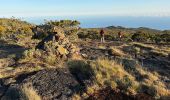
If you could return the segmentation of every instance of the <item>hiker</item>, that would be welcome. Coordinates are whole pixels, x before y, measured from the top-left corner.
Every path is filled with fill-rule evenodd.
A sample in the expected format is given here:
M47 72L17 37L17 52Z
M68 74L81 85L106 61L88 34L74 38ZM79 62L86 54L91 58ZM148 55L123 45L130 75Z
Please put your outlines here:
M100 32L101 38L101 43L104 43L105 41L104 36L104 32L103 28Z
M121 42L123 35L122 31L121 30L118 34L118 37Z

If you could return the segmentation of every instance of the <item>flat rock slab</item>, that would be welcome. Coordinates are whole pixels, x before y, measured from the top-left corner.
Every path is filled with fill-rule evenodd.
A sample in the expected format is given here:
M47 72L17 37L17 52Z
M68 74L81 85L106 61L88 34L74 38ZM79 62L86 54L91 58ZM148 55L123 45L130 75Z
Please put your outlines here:
M46 69L48 70L43 70L39 72L38 72L34 75L31 76L24 80L22 84L28 83L32 83L33 87L37 90L38 94L42 97L43 100L70 100L72 96L76 91L80 85L79 84L77 81L69 71L68 69Z

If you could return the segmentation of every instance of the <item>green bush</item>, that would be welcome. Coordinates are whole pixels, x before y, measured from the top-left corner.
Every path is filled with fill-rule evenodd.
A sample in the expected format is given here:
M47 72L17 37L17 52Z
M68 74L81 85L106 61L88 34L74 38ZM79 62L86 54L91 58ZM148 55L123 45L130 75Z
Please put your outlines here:
M50 20L52 21L46 21L45 24L41 25L38 26L33 29L34 33L35 33L33 37L35 39L44 39L47 35L48 37L48 34L55 32L53 31L54 27L59 27L63 29L64 30L64 34L69 37L70 41L76 41L78 38L77 31L78 33L79 29L80 22L79 22L75 20L71 21L73 20L66 20L54 21Z
M76 20L71 21L73 20L66 20L54 21L50 20L52 21L48 21L44 24L51 25L62 27L64 28L65 27L73 27L81 25L80 24L80 22Z
M134 33L131 38L133 41L142 42L147 41L147 37L141 33Z

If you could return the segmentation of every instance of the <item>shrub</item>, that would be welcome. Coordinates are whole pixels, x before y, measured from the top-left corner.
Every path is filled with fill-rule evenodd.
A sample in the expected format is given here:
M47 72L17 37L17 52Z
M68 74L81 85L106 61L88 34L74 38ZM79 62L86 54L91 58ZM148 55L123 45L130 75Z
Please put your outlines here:
M50 20L52 21L46 21L47 26L48 25L52 25L62 27L73 27L81 25L80 24L80 22L76 20L71 21L73 20L66 20L54 21Z
M95 39L99 39L100 37L100 35L98 31L94 30L88 30L86 31L84 30L78 33L78 35L79 38L84 38Z
M57 60L58 62L56 55L52 54L54 53L48 53L50 54L46 55L45 59L44 57L45 61L44 59L45 63L46 63L50 65L54 65L58 63Z
M25 51L24 52L22 56L19 60L20 63L34 61L35 59L36 58L40 58L42 54L42 51L41 51L37 49L33 48Z
M147 41L147 37L143 36L142 33L134 33L131 38L133 41L138 41L138 42L140 41L145 42L143 41Z
M129 87L130 88L135 89L136 92L138 90L136 90L137 88L135 87L138 87L138 83L135 81L134 77L130 75L130 74L125 71L122 65L117 63L117 62L110 60L109 60L105 58L106 59L99 59L91 65L95 73L97 82L98 83L101 85L114 85L111 83L115 82L117 85L117 87L121 88L123 86L122 90L123 90L127 91Z
M65 31L64 32L60 32L66 35L69 39L71 41L77 41L78 39L78 37L77 32L79 31L79 27L80 23L78 21L74 20L66 20L54 21L50 20L52 21L46 21L45 24L37 26L34 28L33 29L34 33L35 33L33 37L35 39L43 39L50 34L54 32L55 29L57 29L57 30L61 28L63 28L61 29Z
M24 40L24 38L32 37L33 34L32 29L33 25L30 24L24 21L22 21L19 19L12 18L8 19L4 18L1 18L0 21L0 33L1 37L3 37L5 39L11 39L15 41L13 42L17 42L17 40ZM21 36L18 36L19 35Z
M133 76L132 76L126 72L121 64L119 64L112 60L109 60L105 58L101 58L96 61L91 61L88 63L83 61L79 61L68 63L68 67L69 67L72 73L80 75L87 79L86 77L89 76L95 77L92 79L96 79L93 82L101 87L108 87L117 88L115 87L121 88L122 91L129 91L127 90L136 91L133 93L136 93L138 88L138 84L135 80ZM120 87L124 86L123 87L123 88Z
M94 73L91 67L86 61L80 60L72 60L74 61L69 61L67 64L71 72L72 73L77 76L79 77L80 75L81 79L86 80L92 78L92 77Z

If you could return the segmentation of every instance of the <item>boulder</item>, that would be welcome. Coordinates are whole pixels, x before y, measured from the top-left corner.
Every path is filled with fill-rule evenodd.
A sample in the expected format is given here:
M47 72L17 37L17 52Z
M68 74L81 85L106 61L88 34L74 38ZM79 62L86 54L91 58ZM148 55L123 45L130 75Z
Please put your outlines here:
M70 73L68 69L47 69L39 72L34 75L27 78L23 81L23 85L27 83L31 83L32 84L34 89L36 89L38 93L42 98L44 100L70 100L75 92L76 91L78 90L79 84L75 78Z

